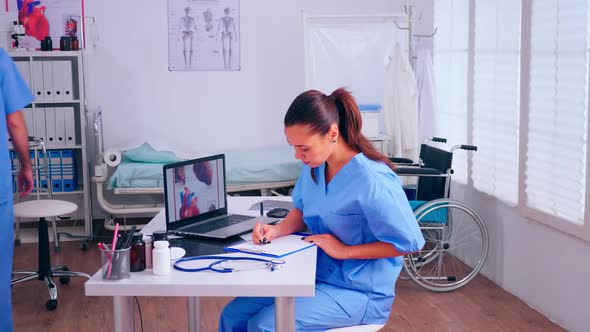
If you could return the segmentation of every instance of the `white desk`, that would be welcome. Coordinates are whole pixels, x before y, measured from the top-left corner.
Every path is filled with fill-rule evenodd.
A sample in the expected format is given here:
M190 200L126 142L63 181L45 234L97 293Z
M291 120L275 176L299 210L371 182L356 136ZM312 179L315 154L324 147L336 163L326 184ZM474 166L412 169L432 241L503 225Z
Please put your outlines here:
M114 332L134 331L134 307L133 296L178 296L187 297L188 321L189 332L199 331L199 304L198 297L258 296L275 297L276 313L275 311L276 331L295 331L295 320L294 297L311 297L315 295L316 257L316 248L313 247L285 257L286 265L275 273L266 269L243 271L232 273L199 272L195 273L177 271L173 269L171 274L166 276L154 276L150 268L142 272L132 273L130 278L118 281L103 281L100 270L85 283L85 296L114 296ZM248 211L249 206L262 199L287 200L291 197L228 197L228 204L230 212L257 215L258 211ZM162 210L143 230L144 234L148 234L157 229L165 229L165 218ZM246 256L243 254L231 254L237 256Z

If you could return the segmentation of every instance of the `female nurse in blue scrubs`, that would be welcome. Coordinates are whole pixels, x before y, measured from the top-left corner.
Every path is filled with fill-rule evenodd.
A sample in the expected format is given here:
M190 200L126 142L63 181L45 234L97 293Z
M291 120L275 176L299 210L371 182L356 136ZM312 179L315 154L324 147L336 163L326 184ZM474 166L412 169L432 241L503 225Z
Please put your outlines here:
M395 283L402 267L403 255L420 250L424 244L424 239L390 161L376 150L368 139L361 134L361 115L353 96L341 87L328 96L318 91L312 90L304 92L293 101L284 118L285 135L290 145L294 146L296 158L303 162L304 166L293 191L294 208L281 223L274 225L257 225L253 233L253 240L258 243L307 229L313 233L304 239L318 245L316 288L315 297L295 299L296 331L324 331L330 328L366 324L384 324L388 318L393 304ZM274 298L236 298L223 309L219 324L219 331L274 331Z

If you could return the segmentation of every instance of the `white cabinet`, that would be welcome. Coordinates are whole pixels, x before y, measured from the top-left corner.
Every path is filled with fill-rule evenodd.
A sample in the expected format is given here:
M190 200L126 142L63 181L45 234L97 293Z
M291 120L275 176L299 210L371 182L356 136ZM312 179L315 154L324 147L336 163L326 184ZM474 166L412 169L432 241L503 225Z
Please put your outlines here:
M9 53L35 97L35 101L26 107L23 111L29 135L41 138L45 143L50 158L52 185L54 198L75 202L78 206L78 210L72 218L85 221L85 236L91 236L91 227L92 221L90 201L90 184L87 164L86 125L86 114L84 104L84 97L82 55L80 51L55 51L51 52L31 51ZM39 193L32 193L29 199L35 199Z

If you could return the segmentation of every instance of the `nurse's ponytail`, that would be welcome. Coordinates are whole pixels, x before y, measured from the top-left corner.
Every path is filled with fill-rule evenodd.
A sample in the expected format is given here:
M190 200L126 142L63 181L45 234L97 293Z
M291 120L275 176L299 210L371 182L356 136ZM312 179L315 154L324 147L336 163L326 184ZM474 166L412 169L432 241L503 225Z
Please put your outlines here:
M300 94L291 104L284 118L284 126L289 127L295 125L302 125L309 126L311 133L319 134L323 136L328 133L332 124L337 123L340 134L345 142L357 152L361 152L369 159L382 162L394 169L393 163L386 157L377 151L368 139L361 133L362 121L360 111L353 96L345 88L339 88L327 96L321 92L316 90L309 90Z
M356 151L361 152L369 159L382 162L389 166L393 170L395 165L385 156L377 151L374 146L361 132L362 124L362 119L360 111L354 98L351 93L344 88L339 88L334 91L328 97L336 106L339 120L338 125L340 134L346 143Z

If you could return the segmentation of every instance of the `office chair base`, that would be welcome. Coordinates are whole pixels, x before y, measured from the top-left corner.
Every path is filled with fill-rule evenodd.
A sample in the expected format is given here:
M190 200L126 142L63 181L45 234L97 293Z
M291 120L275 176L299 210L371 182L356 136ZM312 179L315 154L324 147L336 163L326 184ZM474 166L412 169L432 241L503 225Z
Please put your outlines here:
M22 270L14 271L13 274L24 274L24 276L16 278L11 281L11 285L25 282L33 280L41 280L45 281L49 294L50 299L44 304L49 311L57 309L57 288L51 277L59 277L59 281L61 285L69 284L70 280L70 277L76 276L85 277L89 279L90 275L80 272L72 272L65 266L62 265L51 268L51 273L41 273L40 271Z

